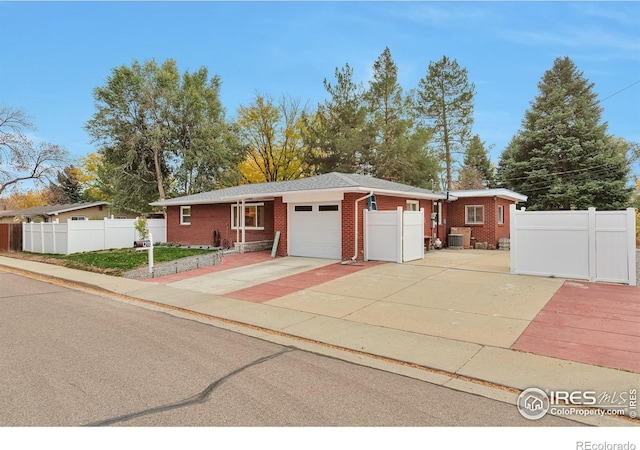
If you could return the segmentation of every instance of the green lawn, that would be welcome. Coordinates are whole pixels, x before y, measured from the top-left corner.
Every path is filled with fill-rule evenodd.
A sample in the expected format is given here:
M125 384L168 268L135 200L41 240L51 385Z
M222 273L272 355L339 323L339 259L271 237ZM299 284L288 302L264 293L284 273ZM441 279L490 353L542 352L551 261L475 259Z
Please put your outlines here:
M64 261L64 265L69 267L87 270L97 271L116 275L120 275L124 272L145 266L148 262L148 258L147 251L136 251L132 248L128 248L63 255L40 255L43 257ZM186 257L200 255L212 252L209 250L168 247L154 247L154 262L157 263L171 261Z

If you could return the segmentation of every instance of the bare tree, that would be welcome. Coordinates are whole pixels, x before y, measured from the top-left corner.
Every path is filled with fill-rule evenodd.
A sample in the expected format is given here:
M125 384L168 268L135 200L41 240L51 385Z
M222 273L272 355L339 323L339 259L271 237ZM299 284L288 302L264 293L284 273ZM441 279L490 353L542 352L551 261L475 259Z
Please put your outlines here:
M68 154L65 149L57 145L44 142L36 144L25 135L25 130L35 130L29 116L23 110L9 107L1 106L0 111L0 197L7 190L26 180L44 181L56 174L58 169L65 164Z

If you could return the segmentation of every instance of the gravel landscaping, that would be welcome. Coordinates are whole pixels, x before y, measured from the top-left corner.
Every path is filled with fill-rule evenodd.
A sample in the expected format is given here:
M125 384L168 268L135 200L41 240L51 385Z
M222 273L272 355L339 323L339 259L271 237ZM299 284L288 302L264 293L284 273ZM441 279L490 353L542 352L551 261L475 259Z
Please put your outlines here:
M170 262L154 264L153 273L150 274L147 267L126 272L122 275L126 278L141 280L169 275L218 264L222 261L223 254L222 250L212 252L201 255L188 257L176 260Z

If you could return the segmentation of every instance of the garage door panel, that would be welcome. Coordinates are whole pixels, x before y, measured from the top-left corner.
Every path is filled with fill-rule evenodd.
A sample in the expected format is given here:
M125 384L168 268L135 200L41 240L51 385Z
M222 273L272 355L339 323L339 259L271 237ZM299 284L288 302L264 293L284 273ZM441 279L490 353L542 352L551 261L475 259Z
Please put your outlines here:
M289 255L294 256L316 257L334 259L341 259L342 253L341 220L340 203L320 204L314 203L289 204Z

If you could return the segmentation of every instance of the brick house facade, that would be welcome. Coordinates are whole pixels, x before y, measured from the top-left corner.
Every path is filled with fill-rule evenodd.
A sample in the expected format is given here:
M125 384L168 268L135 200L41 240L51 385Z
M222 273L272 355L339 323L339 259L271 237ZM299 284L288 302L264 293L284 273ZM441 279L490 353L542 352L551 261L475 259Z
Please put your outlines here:
M297 244L311 242L314 248L329 247L329 240L336 244L330 254L337 258L340 253L343 260L362 258L364 249L363 211L368 205L366 195L374 193L378 211L416 208L424 210L424 236L438 236L444 245L452 227L471 227L476 242L487 242L491 248L496 248L499 238L509 236L509 204L526 197L504 190L461 191L444 194L355 174L332 173L299 180L241 186L154 203L166 207L167 241L188 245L214 245L214 230L219 232L222 246L231 247L238 242L273 241L277 231L281 232L275 255L286 256L293 250L291 239ZM264 207L263 227L245 229L244 241L239 231L232 226L232 209L243 201L247 205L258 204ZM339 211L339 216L332 216L331 222L318 222L322 215L321 204L335 205L331 211ZM469 223L467 207L474 207L473 223ZM295 205L297 218L289 217L289 212ZM502 215L502 223L498 223L499 207ZM355 202L360 199L356 218ZM317 205L303 207L299 210L297 205ZM300 237L301 228L307 237ZM297 239L293 224L297 224ZM339 230L340 236L329 230ZM357 246L354 242L357 227ZM435 230L431 226L437 222Z
M448 203L446 234L450 233L452 227L467 227L471 229L472 242L480 243L487 243L488 249L497 249L500 238L510 238L510 223L509 208L511 204L526 201L527 197L506 189L486 189L483 190L455 191L451 193L457 200Z
M227 240L228 246L221 241L221 245L232 247L238 239L238 232L231 225L232 213L232 207L236 203L221 203L219 204L203 204L190 206L190 224L182 224L180 219L181 207L168 207L166 212L167 238L168 242L179 243L183 245L213 245L213 236L214 230L219 230L221 240ZM260 230L249 229L245 230L247 242L272 240L274 235L274 201L261 202L264 206L264 228Z
M190 224L181 224L180 216L181 206L166 207L167 241L184 245L213 245L213 231L218 230L221 236L221 245L231 247L239 240L238 231L231 226L231 209L236 203L192 205L190 209ZM284 256L288 255L287 205L280 196L272 201L259 202L264 204L264 229L258 230L246 229L245 236L247 242L274 240L275 231L281 231L276 256ZM353 241L355 234L355 201L359 198L363 197L362 193L345 193L341 208L342 226L342 260L351 259L356 251ZM431 235L430 214L433 208L433 201L413 198L386 196L376 196L378 210L396 210L399 206L406 210L407 201L418 201L418 209L425 208L425 235ZM362 255L364 246L363 209L367 208L366 198L358 204L358 256Z

